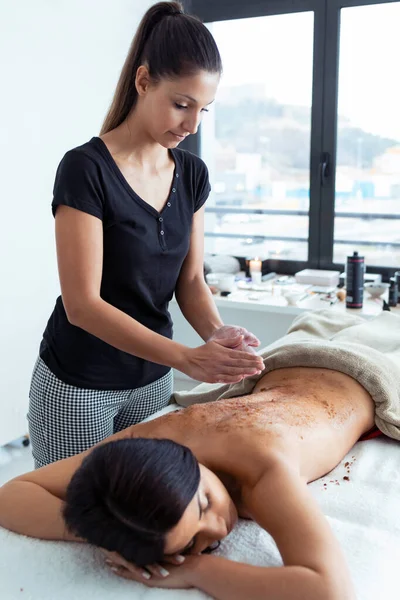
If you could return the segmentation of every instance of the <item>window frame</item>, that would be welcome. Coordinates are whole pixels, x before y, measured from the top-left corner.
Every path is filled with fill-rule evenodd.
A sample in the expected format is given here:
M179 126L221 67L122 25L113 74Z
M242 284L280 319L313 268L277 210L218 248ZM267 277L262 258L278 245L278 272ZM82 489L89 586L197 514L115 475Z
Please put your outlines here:
M335 216L344 216L350 218L364 217L365 213L345 213L335 212L335 196L338 94L340 27L340 15L343 8L394 3L400 0L246 0L217 0L183 0L184 10L197 16L205 23L210 22L285 14L308 11L314 11L314 52L311 123L310 170L310 187L308 257L307 261L280 260L268 259L263 262L263 272L275 271L290 274L305 268L333 269L343 271L345 264L333 262ZM196 135L189 136L181 146L201 156L201 127ZM383 265L369 267L367 263L367 271L381 274L387 282L397 268ZM322 154L328 152L330 168L327 176L321 182ZM247 210L234 209L235 213L243 213ZM245 257L240 256L241 263L245 265ZM289 212L277 210L283 215ZM262 214L264 211L250 210ZM217 212L213 206L210 211ZM400 220L400 216L391 216Z

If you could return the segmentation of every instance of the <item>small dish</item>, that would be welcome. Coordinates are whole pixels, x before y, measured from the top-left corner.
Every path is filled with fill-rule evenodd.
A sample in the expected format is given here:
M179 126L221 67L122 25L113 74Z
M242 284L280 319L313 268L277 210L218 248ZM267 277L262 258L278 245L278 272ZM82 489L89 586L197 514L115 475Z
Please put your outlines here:
M208 285L218 288L222 292L230 292L234 291L235 287L235 276L234 274L218 272L211 272L206 275L206 280Z
M283 295L287 301L289 306L295 306L299 300L304 299L305 295L304 292L289 292L289 291L283 294Z
M387 283L379 282L381 283L368 283L364 285L364 290L367 291L371 298L377 298L381 297L389 288L391 284Z

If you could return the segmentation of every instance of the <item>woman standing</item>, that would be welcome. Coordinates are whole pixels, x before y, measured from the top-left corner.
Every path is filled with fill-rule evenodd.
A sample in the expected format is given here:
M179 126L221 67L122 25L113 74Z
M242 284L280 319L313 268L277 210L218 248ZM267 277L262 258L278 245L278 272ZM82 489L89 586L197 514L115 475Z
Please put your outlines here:
M204 205L210 190L207 168L200 158L176 147L186 136L196 132L203 114L214 99L222 68L218 49L209 31L198 19L184 14L178 2L160 2L149 9L142 19L124 65L111 107L99 136L66 153L57 170L52 207L55 218L58 265L62 294L59 298L45 330L32 380L28 418L35 466L39 467L85 450L106 437L144 419L168 404L172 389L172 366L199 381L231 383L263 370L262 360L250 350L260 342L244 329L224 327L203 276ZM167 306L174 293L184 316L206 343L196 348L188 348L172 340L172 324Z

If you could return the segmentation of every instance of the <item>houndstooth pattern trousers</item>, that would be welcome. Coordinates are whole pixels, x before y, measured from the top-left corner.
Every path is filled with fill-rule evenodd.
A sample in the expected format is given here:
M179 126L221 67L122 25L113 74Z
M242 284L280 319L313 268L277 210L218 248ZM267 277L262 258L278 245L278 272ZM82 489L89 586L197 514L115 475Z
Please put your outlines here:
M155 382L139 388L128 390L100 390L79 388L62 382L52 372L39 356L34 368L29 395L29 409L28 414L29 432L35 468L39 468L55 461L69 457L84 451L109 436L141 421L168 405L172 394L173 380L172 370Z

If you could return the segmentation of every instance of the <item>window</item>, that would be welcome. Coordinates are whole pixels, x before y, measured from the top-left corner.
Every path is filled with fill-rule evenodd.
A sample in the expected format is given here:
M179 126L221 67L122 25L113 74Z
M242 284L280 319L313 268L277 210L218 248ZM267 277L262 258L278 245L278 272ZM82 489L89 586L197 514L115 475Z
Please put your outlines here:
M196 135L190 148L200 154L208 164L213 189L206 207L206 251L243 257L260 256L270 262L266 266L289 274L303 267L341 269L347 255L356 250L365 255L368 271L380 272L387 278L400 264L400 127L396 112L400 99L396 78L400 42L396 31L400 22L400 0L262 0L191 0L187 8L208 24L219 46L224 66L224 73L214 107L202 122L201 137Z
M369 265L385 265L393 267L400 265L400 121L398 115L400 104L400 90L394 68L396 57L400 57L400 40L398 33L400 22L400 3L345 8L341 11L337 143L335 210L334 262L344 262L346 256L355 246L363 252Z
M310 160L313 46L313 12L223 21L212 24L210 28L219 47L224 67L224 72L212 114L206 116L214 120L211 127L205 121L201 152L209 167L213 184L213 193L207 205L206 224L206 251L214 253L237 253L297 260L308 260L308 229ZM263 57L261 68L259 61L252 60L254 56ZM286 52L291 45L297 52Z

